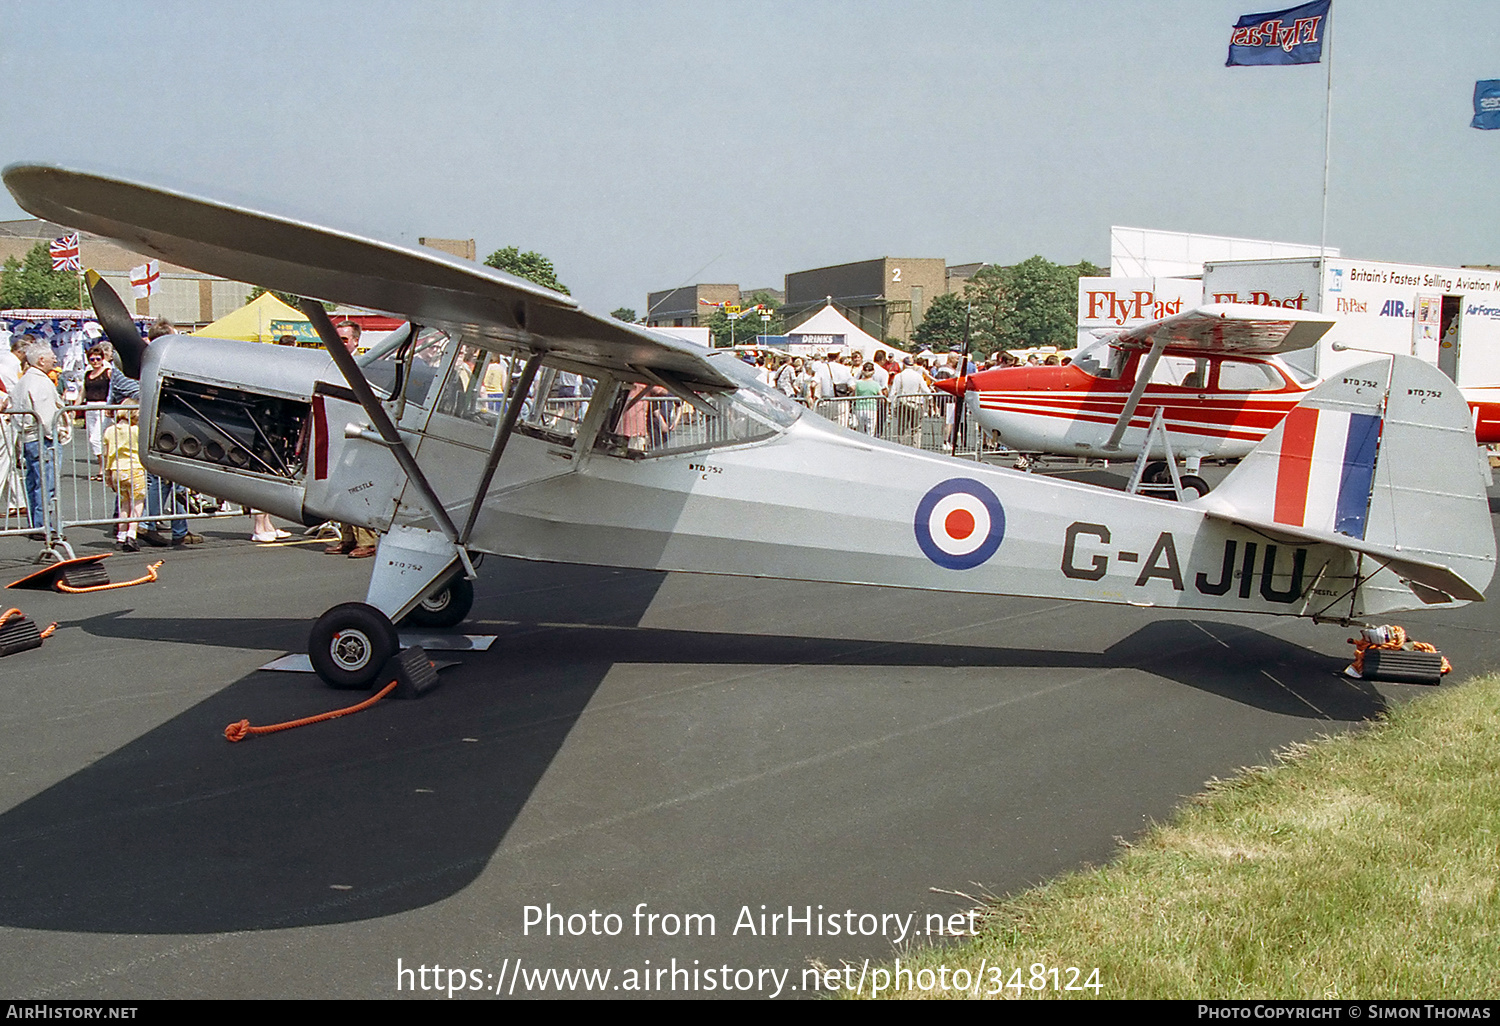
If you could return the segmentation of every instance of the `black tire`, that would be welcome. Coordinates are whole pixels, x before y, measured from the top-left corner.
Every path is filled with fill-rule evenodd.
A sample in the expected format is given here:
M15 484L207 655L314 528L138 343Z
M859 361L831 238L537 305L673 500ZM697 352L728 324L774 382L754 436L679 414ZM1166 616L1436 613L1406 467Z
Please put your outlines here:
M1201 477L1194 475L1184 475L1180 477L1180 481L1185 499L1192 499L1187 493L1195 492L1197 498L1208 494L1210 490L1209 484Z
M1170 472L1165 461L1152 461L1146 466L1141 479L1143 483L1156 485L1163 484L1169 484L1171 480Z
M474 600L473 582L461 575L452 579L440 589L427 597L403 618L402 624L430 628L446 628L455 626L463 621L471 611Z
M395 627L382 611L364 603L352 602L335 606L323 614L314 625L309 636L308 653L314 670L331 687L338 689L369 689L374 683L388 659L399 651L399 641Z

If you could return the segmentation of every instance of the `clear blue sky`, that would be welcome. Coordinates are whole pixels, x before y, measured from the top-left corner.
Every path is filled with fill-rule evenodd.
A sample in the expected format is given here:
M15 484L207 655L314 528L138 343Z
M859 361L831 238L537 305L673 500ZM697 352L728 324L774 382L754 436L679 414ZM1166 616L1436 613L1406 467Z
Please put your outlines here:
M1238 16L1276 5L1220 0L1084 0L888 2L395 2L203 3L0 0L0 163L32 159L111 171L411 245L419 235L476 237L481 256L506 244L544 252L587 308L644 307L646 291L697 281L779 286L784 272L886 255L1011 263L1037 252L1053 260L1106 262L1110 224L1317 243L1319 234L1325 67L1224 68L1229 28ZM1332 176L1328 243L1349 256L1422 263L1500 263L1500 133L1469 129L1474 80L1500 77L1500 4L1492 0L1335 0ZM24 216L5 195L0 219Z

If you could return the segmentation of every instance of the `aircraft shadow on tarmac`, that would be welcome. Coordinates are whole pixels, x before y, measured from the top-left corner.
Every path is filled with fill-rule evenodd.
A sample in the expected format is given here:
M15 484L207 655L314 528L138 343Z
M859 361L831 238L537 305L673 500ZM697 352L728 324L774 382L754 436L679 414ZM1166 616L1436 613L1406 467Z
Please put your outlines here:
M1003 647L776 637L637 627L664 575L585 568L549 569L542 587L514 566L482 578L479 609L485 617L517 615L489 654L467 656L436 692L417 702L385 702L353 718L229 746L221 732L232 721L277 722L340 704L309 676L255 672L0 816L0 924L73 932L190 933L269 929L364 920L422 907L454 895L484 870L611 666L617 663L833 666L926 666L1022 669L1135 668L1227 698L1288 715L1355 721L1379 714L1384 704L1375 689L1335 677L1342 662L1242 626L1205 621L1157 620L1100 653ZM235 621L210 618L136 619L107 615L74 622L95 636L234 644ZM305 636L306 621L286 620L288 645Z

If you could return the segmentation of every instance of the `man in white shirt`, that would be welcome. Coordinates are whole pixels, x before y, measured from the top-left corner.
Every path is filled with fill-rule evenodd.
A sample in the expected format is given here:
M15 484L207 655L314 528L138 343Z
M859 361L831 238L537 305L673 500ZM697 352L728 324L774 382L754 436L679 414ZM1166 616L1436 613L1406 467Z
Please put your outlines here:
M51 347L43 343L35 343L26 349L27 368L18 381L14 410L33 413L34 417L19 417L30 525L34 530L43 528L44 503L51 509L56 500L55 447L43 462L42 446L67 441L72 433L69 418L57 416L62 405L56 388L48 373L57 363Z
M908 356L904 359L901 371L892 378L889 391L895 408L897 440L916 446L920 443L921 420L926 411L927 402L925 398L932 391L919 367L914 365L912 358Z
M813 374L816 380L818 399L831 399L834 394L834 385L832 373L830 368L837 358L837 352L829 352L825 360L815 360L812 364Z

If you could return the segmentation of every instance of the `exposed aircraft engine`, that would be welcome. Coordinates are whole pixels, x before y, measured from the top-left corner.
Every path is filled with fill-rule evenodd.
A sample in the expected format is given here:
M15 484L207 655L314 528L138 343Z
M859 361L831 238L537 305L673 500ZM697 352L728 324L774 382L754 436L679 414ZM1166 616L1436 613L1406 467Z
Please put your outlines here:
M327 355L318 351L281 348L256 343L215 340L210 346L191 336L165 336L146 347L144 382L156 382L141 393L142 459L149 471L204 493L288 518L316 523L326 518L304 510L307 462L311 444L313 388L317 379L331 369Z
M311 404L274 396L260 395L237 388L209 385L166 377L161 386L150 444L152 451L294 480L302 475L303 459L299 450Z

